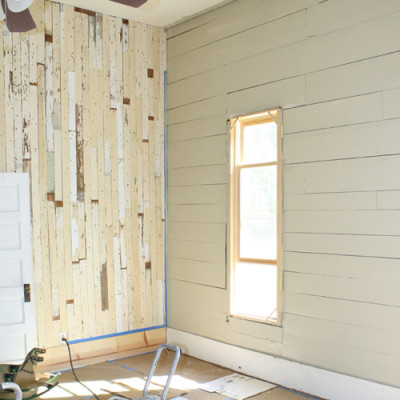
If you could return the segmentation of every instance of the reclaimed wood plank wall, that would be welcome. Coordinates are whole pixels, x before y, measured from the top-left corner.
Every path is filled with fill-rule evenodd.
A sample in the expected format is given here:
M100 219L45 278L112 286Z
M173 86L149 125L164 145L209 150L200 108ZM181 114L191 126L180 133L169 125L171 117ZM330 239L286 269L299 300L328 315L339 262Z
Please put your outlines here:
M164 309L164 102L165 32L161 29L44 0L36 0L30 8L38 29L22 34L16 33L0 36L0 172L29 172L31 177L32 235L39 346L59 346L59 331L67 332L69 340L98 336L160 325L165 322Z

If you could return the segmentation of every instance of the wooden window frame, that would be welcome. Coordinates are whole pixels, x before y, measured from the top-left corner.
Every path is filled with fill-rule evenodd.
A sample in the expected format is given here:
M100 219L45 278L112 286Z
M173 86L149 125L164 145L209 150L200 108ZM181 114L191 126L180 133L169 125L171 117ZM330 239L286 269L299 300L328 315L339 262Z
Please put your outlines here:
M234 292L235 266L238 262L249 263L263 264L267 267L270 265L276 265L277 271L277 319L261 318L236 314L231 310L232 316L280 326L282 321L282 304L281 300L282 292L282 184L282 145L281 108L274 108L261 113L249 114L233 118L230 121L230 198L230 277L231 305L235 294ZM277 254L276 260L245 258L240 258L240 170L244 168L260 167L276 165L277 169ZM244 127L264 123L275 122L277 126L277 159L273 162L266 162L251 164L242 164L243 158L243 147ZM241 154L237 154L238 140L240 153ZM238 133L237 123L241 132Z

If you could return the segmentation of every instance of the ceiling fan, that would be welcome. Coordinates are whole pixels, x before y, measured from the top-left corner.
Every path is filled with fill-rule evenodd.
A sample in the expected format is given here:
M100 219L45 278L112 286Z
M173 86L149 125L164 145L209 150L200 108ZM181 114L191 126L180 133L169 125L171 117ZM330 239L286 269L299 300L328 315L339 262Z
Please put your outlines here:
M148 1L146 0L111 0L111 1L125 5L130 6L137 8L141 6Z
M8 30L8 32L25 32L36 28L36 25L28 9L33 2L33 0L1 0L0 5L0 20L5 20Z
M36 28L36 25L28 9L33 2L33 0L0 0L0 21L5 20L8 30L3 33L14 32L26 32ZM137 8L141 6L147 2L147 0L110 0L110 1Z

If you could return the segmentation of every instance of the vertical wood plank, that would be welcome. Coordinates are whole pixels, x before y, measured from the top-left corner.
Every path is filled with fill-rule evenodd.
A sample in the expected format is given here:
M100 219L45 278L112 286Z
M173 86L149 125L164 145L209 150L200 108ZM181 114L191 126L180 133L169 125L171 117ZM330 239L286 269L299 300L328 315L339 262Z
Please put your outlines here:
M14 101L13 80L13 72L12 68L13 62L13 52L12 35L8 35L3 37L4 43L4 62L5 94L5 123L6 145L6 171L14 171L14 134L13 136L14 129L13 106Z
M6 118L5 115L5 93L6 95L5 86L5 76L4 53L4 41L1 37L0 44L0 156L1 154L0 161L0 172L6 172L6 135L5 122ZM4 27L4 23L0 24L0 28ZM29 85L26 90L29 91Z
M29 116L30 112L29 93L30 74L29 69L29 37L28 33L23 33L21 36L21 86L22 118L22 158L24 163L30 162L30 134L32 127ZM0 93L4 93L4 89L0 88ZM1 125L1 114L0 112L0 127ZM5 82L1 78L1 83ZM25 168L23 172L27 172ZM0 67L1 65L1 59L0 61Z

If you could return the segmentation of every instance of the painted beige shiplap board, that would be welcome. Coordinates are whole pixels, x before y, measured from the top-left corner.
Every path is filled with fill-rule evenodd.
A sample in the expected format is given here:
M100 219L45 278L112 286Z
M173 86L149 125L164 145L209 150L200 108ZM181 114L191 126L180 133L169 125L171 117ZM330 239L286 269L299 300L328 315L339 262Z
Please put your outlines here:
M382 191L399 189L399 182L396 175L391 173L399 166L400 157L399 153L394 155L370 157L339 160L313 162L311 163L300 163L286 166L285 172L284 190L289 194L311 193L344 192L350 192L377 190ZM300 175L303 180L298 180Z
M223 96L212 97L203 101L196 102L187 104L181 107L174 109L168 111L168 124L173 124L182 122L200 120L205 117L224 116L222 117L226 118L226 103L225 95L221 95Z
M170 83L190 77L199 73L208 71L224 65L231 64L239 60L245 59L257 54L270 51L277 48L285 46L294 42L304 40L305 36L305 21L306 15L305 11L301 11L271 22L263 24L230 37L225 38L223 48L218 41L213 42L208 45L169 60L169 65L168 82ZM270 37L270 40L261 42L258 39L266 36ZM236 51L237 48L244 48L241 52Z
M206 223L184 222L184 223L169 221L168 225L170 230L168 237L168 239L182 240L217 243L223 244L225 241L226 230L224 223Z
M305 211L286 211L284 223L286 232L320 233L355 234L396 236L400 234L400 210L307 210Z
M323 128L323 130L306 131L290 135L286 135L284 139L285 153L285 163L290 164L314 161L323 161L354 158L377 156L381 154L398 154L400 150L400 144L397 138L396 132L400 129L400 119L393 119L381 121L328 128ZM299 146L305 146L302 152L298 151Z
M368 210L375 209L379 195L374 191L366 191L364 192L354 192L332 193L304 194L287 194L285 197L285 202L284 207L285 211L292 210L344 210L348 209L355 210ZM381 192L386 194L388 194L388 200L390 192Z
M398 218L400 182L396 173L400 166L398 131L400 103L398 2L390 0L381 8L379 0L358 0L300 1L238 0L168 30L169 79L167 88L169 220L168 231L168 249L176 253L168 258L169 284L176 292L169 291L169 321L171 327L240 346L340 372L398 386L398 380L393 372L398 366L399 307L395 284L398 280L399 239ZM207 289L223 275L219 263L204 269L203 263L193 263L207 238L204 230L210 227L210 240L217 245L210 254L221 254L228 245L226 238L220 243L222 225L228 230L219 197L201 186L229 183L229 148L216 147L209 138L229 133L226 124L230 117L281 105L283 112L284 212L283 240L284 260L283 327L254 332L258 324L247 321L236 325L229 316L228 296L217 297ZM194 300L185 305L178 301L190 294L203 298L210 296L219 303L210 308ZM191 242L182 253L176 252L176 243ZM258 45L245 42L256 32ZM374 340L379 342L379 352L373 349ZM299 37L291 35L296 26ZM365 335L358 345L357 337L361 335ZM207 141L209 154L204 155Z
M171 143L169 147L170 160L169 164L171 168L188 167L207 165L223 164L224 160L224 150L226 149L227 141L227 137L224 135L219 135L205 138L195 139L190 141Z
M317 234L295 233L285 233L284 237L285 251L292 251L322 254L362 256L367 257L375 257L400 258L400 236L388 236L344 234L327 234L323 233Z
M257 54L234 63L204 71L186 79L181 80L177 76L177 81L169 85L169 95L167 99L168 109L235 91L280 80L289 78L308 73L390 53L398 51L398 43L394 38L400 34L400 28L396 26L396 22L399 18L399 13L395 13L354 26L350 29L339 30L333 34L318 36L263 53ZM220 45L222 49L225 42L221 40ZM242 71L252 71L248 74L243 74ZM360 46L360 43L368 43L368 46L364 45ZM346 43L345 48L342 43ZM276 68L277 64L281 68ZM328 47L330 51L326 51Z
M393 53L348 64L335 68L329 68L306 75L307 93L307 103L315 103L335 99L339 99L356 95L380 92L386 88L390 89L399 84L400 80L399 76L400 72L400 57L398 53ZM352 85L342 85L342 81L352 82Z
M291 359L301 359L304 363L308 364L312 363L317 364L320 368L340 370L345 374L353 376L356 369L359 376L373 376L375 380L390 385L398 379L397 371L400 366L399 357L389 354L384 354L376 352L368 352L364 350L326 342L294 335L286 334L284 340L284 348L283 357Z
M220 115L214 116L208 118L204 118L190 121L173 124L169 125L168 132L168 142L172 143L176 141L189 140L194 137L198 138L212 136L220 134L225 134L226 128L226 122L225 115Z
M59 346L59 332L64 331L71 340L129 331L164 324L164 257L164 216L155 212L164 202L162 185L164 173L162 162L164 127L163 115L159 111L164 105L165 34L163 30L43 0L36 0L31 11L39 28L28 33L2 36L0 121L4 126L0 139L0 171L19 172L23 169L31 175L33 249L39 346ZM154 151L144 151L143 138L148 138ZM148 115L154 119L150 138L147 133ZM148 75L148 68L157 71L157 80ZM146 198L147 206L143 208L143 192L152 194ZM134 57L143 53L142 61L136 65ZM143 169L157 164L159 169L149 168L144 175ZM138 223L139 218L146 225L144 231Z
M169 254L169 263L168 274L170 278L204 285L222 288L226 288L226 280L224 263L216 263L199 261L190 259L176 258Z
M397 332L400 330L400 309L397 307L374 304L363 302L350 301L342 299L332 298L290 292L285 292L285 304L288 313L295 315L302 315L312 318L324 320L328 313L330 321L336 321L344 323L348 325L362 326ZM376 316L376 318L371 318L371 316Z
M305 9L317 3L317 0L301 0L294 2L283 2L279 0L274 0L267 2L256 0L249 0L246 2L240 2L236 1L229 5L229 12L226 12L226 7L220 8L212 12L200 16L193 21L189 21L168 29L168 58L172 59L180 55L194 50L202 46L208 45L236 34L239 32L244 32L253 28L253 27L266 24ZM232 24L232 20L235 20L235 24ZM185 33L185 27L189 28Z
M388 304L398 307L400 303L397 295L396 282L390 281L386 279L371 279L369 280L360 278L356 279L352 279L347 277L325 276L314 274L303 274L301 273L285 272L285 283L289 292L300 293L306 293L311 295L342 299L347 299L353 301L366 302L383 305Z
M168 194L170 201L175 204L197 204L200 197L202 200L202 204L224 204L226 200L226 184L219 185L215 184L213 185L198 185L171 187Z
M383 2L378 2L374 0L352 0L352 3L345 0L338 0L336 1L322 4L317 7L309 7L307 11L307 32L308 36L313 36L325 34L336 30L350 27L353 25L389 14L400 10L400 4L395 0L391 0ZM357 12L361 7L363 12Z

